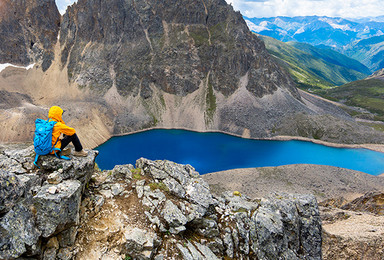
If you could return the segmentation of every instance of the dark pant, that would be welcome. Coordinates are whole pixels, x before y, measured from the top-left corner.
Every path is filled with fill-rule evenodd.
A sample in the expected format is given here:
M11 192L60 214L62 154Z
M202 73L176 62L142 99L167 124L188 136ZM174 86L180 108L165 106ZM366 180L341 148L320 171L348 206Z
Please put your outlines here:
M70 136L66 135L65 135L63 139L61 141L61 150L63 150L71 141L75 148L75 151L81 151L83 148L78 137L76 133Z

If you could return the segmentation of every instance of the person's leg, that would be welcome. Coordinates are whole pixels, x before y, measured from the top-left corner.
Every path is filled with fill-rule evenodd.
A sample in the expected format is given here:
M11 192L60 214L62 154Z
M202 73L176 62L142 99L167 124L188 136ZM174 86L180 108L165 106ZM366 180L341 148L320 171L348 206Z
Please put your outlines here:
M78 152L83 150L83 148L79 139L76 133L71 136L66 135L61 141L61 150L63 150L71 141L74 146L76 151Z

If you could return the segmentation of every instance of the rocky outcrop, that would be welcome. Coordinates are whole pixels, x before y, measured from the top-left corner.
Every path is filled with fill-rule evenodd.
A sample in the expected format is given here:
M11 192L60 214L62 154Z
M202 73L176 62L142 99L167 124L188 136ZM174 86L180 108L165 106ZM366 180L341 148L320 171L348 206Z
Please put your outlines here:
M74 251L78 252L76 257L101 258L119 258L130 257L134 259L219 259L225 258L248 259L321 259L321 224L316 199L310 195L273 194L264 199L252 200L237 192L226 192L219 196L211 194L209 186L190 165L182 165L167 161L152 161L141 158L136 163L136 169L132 165L118 166L111 171L101 172L95 175L87 193L81 211L85 212L81 220L82 228L79 232Z
M54 0L3 0L0 5L0 30L1 34L0 57L0 63L10 63L18 65L26 65L38 62L41 66L43 71L46 71L50 66L54 57L54 52L53 48L56 42L59 29L61 16L59 13Z
M337 204L333 205L327 204L321 209L322 213L323 231L323 247L322 245L324 259L383 259L384 255L384 243L383 245L384 229L383 202L383 194L380 192L369 192L364 195L352 201L339 206Z
M384 216L384 193L382 192L369 192L363 196L358 198L347 204L342 206L341 208L346 210L361 211L370 212L375 214L378 215Z
M0 259L13 259L21 256L50 255L50 241L55 241L60 244L63 250L67 247L73 245L77 230L73 228L79 223L79 212L83 192L94 170L94 162L97 152L91 150L87 158L73 158L69 161L60 160L53 156L40 156L38 163L41 169L36 169L33 164L34 156L33 146L22 149L19 145L14 147L1 147L0 152Z
M321 224L316 199L310 195L273 194L264 199L252 200L238 192L226 192L219 196L212 194L208 185L191 165L182 165L167 161L152 161L142 158L136 162L136 168L131 165L118 165L113 170L101 172L94 168L97 151L89 151L88 157L80 158L70 156L71 160L60 160L53 156L41 156L38 162L39 169L33 166L33 147L23 147L17 146L0 148L0 259L14 259L20 257L36 257L40 259L97 259L104 258L117 259L121 258L146 259L219 259L227 257L239 259L321 259Z

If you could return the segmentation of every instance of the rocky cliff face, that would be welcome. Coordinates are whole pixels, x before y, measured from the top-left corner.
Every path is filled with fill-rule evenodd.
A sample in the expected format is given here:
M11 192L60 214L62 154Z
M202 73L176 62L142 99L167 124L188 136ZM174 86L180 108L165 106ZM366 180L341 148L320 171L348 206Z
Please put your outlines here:
M239 79L248 74L247 89L256 96L261 97L267 94L271 94L279 88L287 88L298 97L297 92L289 78L269 57L262 42L249 31L240 13L236 13L224 0L178 1L151 1L135 0L127 1L115 0L105 3L92 0L81 0L64 15L61 31L60 43L64 49L62 53L62 65L68 64L68 68L70 79L104 94L114 85L121 96L139 95L145 99L153 96L153 87L178 96L185 96L195 91L202 85L208 85L226 96L233 94L239 87Z
M22 149L18 148L2 147L0 157L0 259L9 259L24 257L36 257L40 259L122 259L130 257L136 259L219 259L223 258L250 259L321 259L321 223L316 199L311 195L274 194L264 199L251 200L238 192L226 192L219 196L211 194L209 186L190 165L181 165L168 161L152 161L141 158L136 163L136 168L131 165L116 166L112 171L101 171L94 170L95 151L90 151L90 156L83 158L72 157L70 161L59 160L53 156L43 156L39 158L40 171L33 168L33 147Z
M59 13L54 0L3 0L0 4L0 30L1 34L0 39L1 43L0 48L0 63L10 63L20 65L27 65L31 63L40 62L43 70L44 71L48 69L54 57L54 53L53 46L55 45L60 25L60 21L61 17Z
M88 157L79 159L74 158L70 161L59 160L52 156L45 156L39 159L40 169L36 169L33 163L34 152L32 147L23 148L19 147L0 147L0 259L14 259L22 256L43 256L47 250L47 242L50 238L55 237L54 241L64 247L72 245L76 236L81 197L94 170L94 162L97 152L93 150Z
M0 90L7 97L0 107L0 118L6 125L5 130L0 133L0 142L27 141L32 139L35 118L40 117L45 118L47 109L53 105L61 105L71 112L67 114L66 122L77 129L85 146L93 148L115 134L123 134L152 127L165 128L182 128L201 131L222 131L246 137L259 138L281 135L296 135L336 142L361 143L382 142L384 136L365 126L360 126L341 109L316 97L299 93L286 72L280 68L268 54L262 42L249 31L241 16L222 0L176 1L113 0L106 2L91 0L80 0L69 8L61 22L53 1L2 1L0 9L3 14L0 23L6 44L0 46L0 63L11 62L23 64L37 61L38 65L30 70L8 68L0 72ZM20 43L9 45L16 38ZM306 122L305 128L301 127L302 122Z
M265 109L258 109L261 99L266 96L275 96L274 100L266 100L274 109L279 103L290 112L296 109L307 110L300 102L300 96L288 75L269 56L262 42L250 32L241 16L222 0L196 1L124 1L116 0L105 3L89 0L83 0L72 6L64 16L61 28L60 40L61 48L61 66L67 67L69 80L101 97L117 111L118 116L115 122L114 133L122 133L153 126L166 127L180 127L201 130L213 129L218 130L227 130L241 135L246 128L251 136L268 135L267 131L282 112L266 114ZM249 121L262 121L263 125L256 126Z

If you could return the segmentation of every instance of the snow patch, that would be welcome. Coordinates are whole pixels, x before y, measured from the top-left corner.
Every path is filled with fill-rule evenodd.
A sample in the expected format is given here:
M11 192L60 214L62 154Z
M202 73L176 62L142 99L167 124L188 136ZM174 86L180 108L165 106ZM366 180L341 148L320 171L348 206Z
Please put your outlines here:
M344 21L341 19L334 19L325 17L323 18L319 18L319 21L322 21L329 24L333 29L340 29L344 31L355 31L355 30L351 28L348 24L339 24Z
M6 64L0 64L0 72L1 72L6 68L8 67L23 68L27 70L28 70L34 67L35 63L31 64L27 66L19 66L8 63L4 63Z
M258 32L256 33L263 31L270 30L272 30L266 27L267 23L265 22L260 23L260 25L257 25L252 22L248 20L245 20L248 27L251 31L256 32Z
M304 33L302 32L306 32L305 31L304 27L302 27L298 29L294 34L294 35Z

